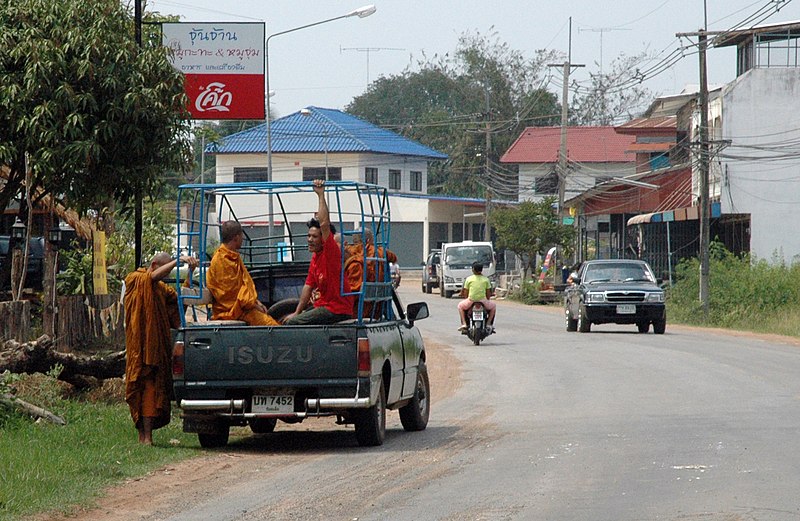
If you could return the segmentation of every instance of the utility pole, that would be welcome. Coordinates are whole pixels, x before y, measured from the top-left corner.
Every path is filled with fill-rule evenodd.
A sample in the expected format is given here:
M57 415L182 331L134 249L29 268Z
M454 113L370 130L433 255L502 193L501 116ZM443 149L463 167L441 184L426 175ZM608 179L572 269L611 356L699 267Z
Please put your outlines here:
M484 167L485 171L486 187L486 203L484 215L485 220L484 233L484 241L489 242L491 240L489 214L492 196L492 191L490 169L491 133L491 113L490 94L488 80L485 85L485 108L486 112L485 131Z
M708 44L707 40L708 34L719 34L719 32L710 33L707 29L707 13L706 15L704 29L691 33L676 33L677 38L698 36L700 85L698 100L700 115L700 127L698 131L699 150L698 155L699 174L700 224L700 280L699 297L704 316L706 319L709 313L710 275L710 257L709 253L710 241L710 225L709 162L708 109L708 87L706 57Z
M557 171L558 181L558 213L560 219L563 215L563 210L565 194L565 188L567 172L567 136L568 114L568 98L569 76L573 67L584 67L584 64L571 64L571 47L572 19L570 16L569 21L569 44L567 60L562 64L548 64L549 67L562 67L563 81L562 95L561 128L561 138Z
M376 52L384 50L393 51L404 51L407 49L399 48L373 47L354 47L344 48L340 46L340 54L345 51L353 51L362 52L366 53L367 77L367 83L369 86L370 80L370 61L369 57L371 52Z

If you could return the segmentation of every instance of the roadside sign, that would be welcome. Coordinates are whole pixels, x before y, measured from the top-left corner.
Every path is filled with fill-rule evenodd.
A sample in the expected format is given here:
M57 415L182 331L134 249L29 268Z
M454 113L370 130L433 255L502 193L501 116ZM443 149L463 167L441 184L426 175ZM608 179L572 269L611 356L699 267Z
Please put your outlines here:
M185 75L185 86L189 102L188 108L193 119L265 119L265 23L238 23L224 22L220 23L162 23L162 43L170 49L170 58L174 67Z

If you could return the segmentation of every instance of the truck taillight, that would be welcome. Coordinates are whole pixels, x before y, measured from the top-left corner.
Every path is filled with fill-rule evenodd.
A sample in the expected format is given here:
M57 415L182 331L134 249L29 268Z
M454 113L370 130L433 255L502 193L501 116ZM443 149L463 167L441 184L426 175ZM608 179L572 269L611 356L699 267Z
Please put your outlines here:
M358 349L358 377L369 377L371 373L371 362L369 342L368 338L359 338L357 343Z
M174 377L178 376L182 377L184 373L184 342L180 341L176 341L173 346L172 365L172 373Z

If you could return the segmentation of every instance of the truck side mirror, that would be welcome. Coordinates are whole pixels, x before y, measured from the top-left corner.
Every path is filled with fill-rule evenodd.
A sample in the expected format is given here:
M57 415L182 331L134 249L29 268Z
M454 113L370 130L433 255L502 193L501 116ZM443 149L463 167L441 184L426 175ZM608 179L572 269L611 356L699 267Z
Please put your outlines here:
M421 319L428 318L429 316L429 312L428 307L426 302L419 302L415 303L412 303L407 306L406 313L407 318L409 322L413 324L414 321Z

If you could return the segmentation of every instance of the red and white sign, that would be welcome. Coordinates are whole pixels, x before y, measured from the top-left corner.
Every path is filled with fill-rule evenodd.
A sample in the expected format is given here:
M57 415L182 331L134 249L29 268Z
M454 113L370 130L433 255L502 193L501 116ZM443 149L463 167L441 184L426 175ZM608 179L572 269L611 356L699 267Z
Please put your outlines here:
M185 85L189 103L188 108L194 119L265 119L264 49L265 45L265 23L220 23L162 23L163 44L171 49L171 60L174 67L185 75Z

